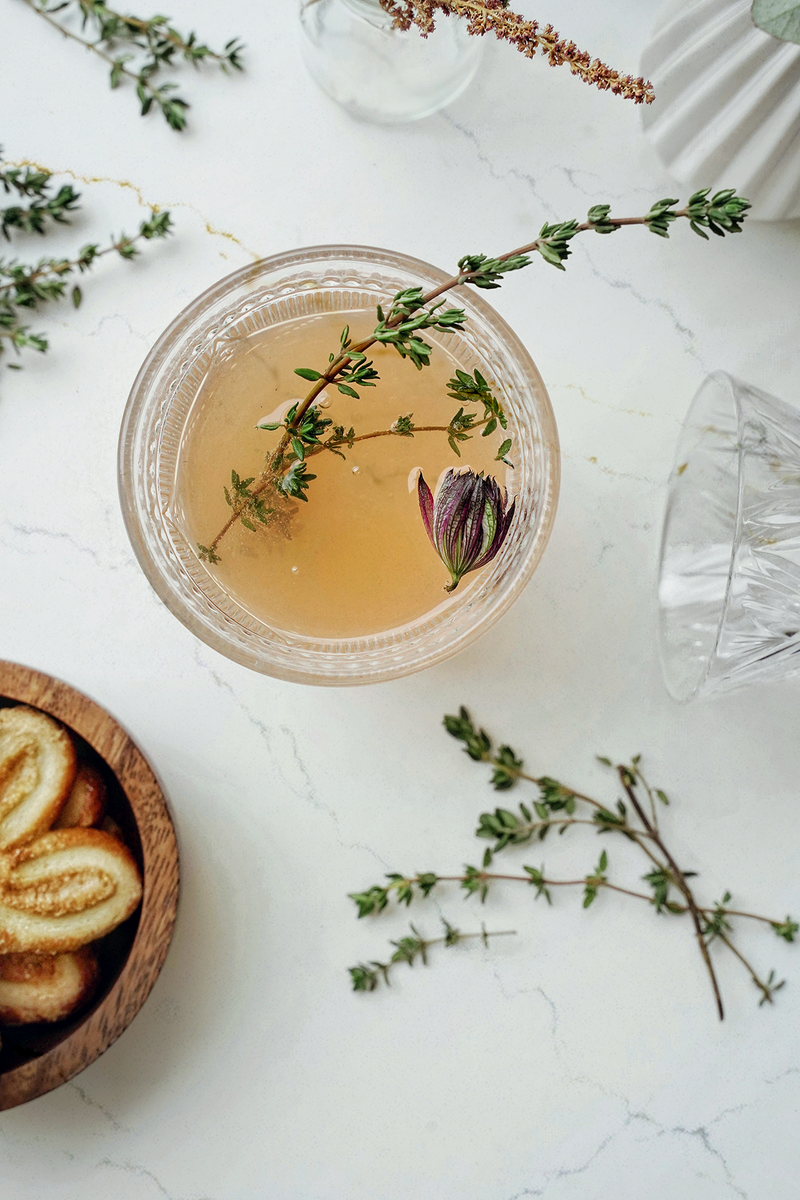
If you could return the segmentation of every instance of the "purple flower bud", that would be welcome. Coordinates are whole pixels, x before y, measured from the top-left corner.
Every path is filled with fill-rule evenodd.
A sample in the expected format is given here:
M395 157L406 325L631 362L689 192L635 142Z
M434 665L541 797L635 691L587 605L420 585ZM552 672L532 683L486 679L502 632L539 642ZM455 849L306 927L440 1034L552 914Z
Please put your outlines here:
M515 509L515 500L508 506L508 496L493 477L475 473L470 469L456 474L451 468L445 475L435 499L421 472L418 478L418 497L422 519L432 545L451 574L451 583L445 586L445 591L452 592L466 573L482 568L496 556L507 535Z

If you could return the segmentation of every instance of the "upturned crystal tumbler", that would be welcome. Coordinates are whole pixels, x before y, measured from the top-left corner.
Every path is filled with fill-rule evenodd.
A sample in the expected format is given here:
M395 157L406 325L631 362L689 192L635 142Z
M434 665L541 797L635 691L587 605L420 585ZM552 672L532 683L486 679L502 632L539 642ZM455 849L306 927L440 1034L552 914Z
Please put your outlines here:
M671 479L663 533L658 585L661 659L667 688L678 701L800 672L800 410L719 371L706 378L694 399L681 432Z

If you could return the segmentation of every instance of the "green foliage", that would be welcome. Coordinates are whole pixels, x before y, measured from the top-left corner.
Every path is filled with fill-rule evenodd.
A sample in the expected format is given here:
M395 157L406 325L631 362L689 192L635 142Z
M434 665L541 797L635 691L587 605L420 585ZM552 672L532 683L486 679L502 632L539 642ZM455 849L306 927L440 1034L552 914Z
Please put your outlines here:
M444 726L451 735L465 743L465 752L474 760L492 764L491 785L497 791L507 791L523 778L537 784L540 798L532 805L536 815L523 803L519 803L519 817L506 808L498 808L492 813L481 813L475 836L494 840L493 853L497 852L509 845L523 844L533 837L543 840L554 825L562 834L572 823L576 805L576 795L558 781L546 776L533 780L524 773L522 760L509 745L501 745L495 752L490 738L483 729L476 729L467 710L463 706L457 716L449 715L444 718ZM563 813L565 818L555 817Z
M506 790L510 788L516 783L523 765L522 759L517 758L513 750L508 745L502 745L498 750L493 762L494 767L491 778L491 783L495 790Z
M448 395L461 403L462 407L451 422L448 440L455 453L460 456L460 452L456 443L467 439L470 435L467 431L474 427L475 419L468 420L463 414L463 404L482 403L484 427L482 433L483 438L489 436L500 426L504 431L507 427L506 415L500 403L493 394L484 376L476 368L472 375L457 368L455 376L450 379L448 385ZM495 461L506 461L505 457L512 445L511 439L506 439L495 457Z
M360 398L356 387L374 387L380 375L363 352L352 346L349 334L349 326L345 326L340 337L340 351L338 357L332 353L329 356L329 369L335 363L342 362L336 369L334 381L340 393L356 399Z
M413 897L413 886L411 881L397 874L391 874L387 876L396 891L396 898L398 903L405 903L408 907Z
M535 807L541 815L541 810L545 809L548 815L562 811L571 816L575 811L576 799L575 793L556 780L548 776L542 776L536 781L540 791L540 800Z
M619 809L619 813L614 813L604 807L598 808L593 815L593 819L599 828L599 832L608 832L614 829L623 829L626 825L626 814L624 810L624 805L620 800L618 803Z
M154 210L134 237L124 234L104 247L94 243L83 246L73 258L42 257L33 263L22 262L15 258L0 258L0 355L6 343L16 351L27 349L43 352L48 349L48 340L42 334L32 333L21 317L20 310L33 310L63 298L68 290L74 307L79 307L83 298L82 289L76 285L70 286L70 277L88 272L99 258L112 253L129 260L139 254L138 241L163 238L170 232L172 224L169 212ZM46 235L53 223L68 224L72 214L78 210L79 195L68 183L55 189L49 172L30 168L3 167L0 158L0 185L6 195L14 196L18 202L0 209L0 228L6 241L10 241L13 235Z
M460 884L467 894L467 895L478 894L482 903L485 901L488 891L488 877L485 871L468 864L465 864L463 877L461 879Z
M298 404L294 404L287 413L283 423L290 437L296 459L305 459L307 450L321 446L321 437L333 424L332 420L322 415L318 407L313 405L306 409L302 416L298 416Z
M291 464L289 468L278 484L278 488L284 495L307 502L308 498L305 493L311 481L317 476L307 470L304 458L298 456Z
M532 260L525 254L514 254L491 259L484 254L463 256L458 262L459 282L467 282L480 289L494 289L500 287L503 275L523 268L529 265Z
M607 854L603 849L594 872L586 878L584 889L583 907L588 908L596 898L599 888L608 882L607 876L605 874L608 864Z
M800 43L800 4L795 0L753 0L752 9L752 17L755 25L774 37L782 40Z
M536 898L544 894L548 904L552 905L552 898L551 893L546 884L546 880L544 874L544 866L540 869L534 868L530 866L523 865L522 869L530 876L530 884L536 888Z
M710 187L694 193L690 198L684 210L675 211L678 200L669 198L660 201L653 205L644 220L651 232L666 238L669 234L669 226L680 217L687 217L693 231L704 239L708 238L707 229L721 237L728 233L740 232L744 220L751 205L747 200L736 195L734 188L716 192L709 200Z
M389 984L388 971L388 965L374 961L368 964L362 963L349 968L353 991L371 992L377 988L380 978L383 977L386 983Z
M56 193L51 189L51 173L31 168L0 168L0 183L6 195L16 193L19 199L27 200L24 204L16 203L0 208L0 230L5 240L10 241L9 230L14 229L24 233L44 234L48 220L63 224L69 223L69 214L76 209L80 196L70 184L63 184Z
M573 220L552 225L547 223L542 227L536 247L544 260L559 269L564 270L564 264L570 253L569 243L579 230L577 221Z
M365 892L348 894L359 909L358 916L362 917L382 911L388 904L391 893L394 893L397 902L409 905L414 897L415 889L426 899L433 888L439 881L439 877L432 873L421 873L414 877L408 877L395 873L390 873L385 877L390 881L388 885L374 885Z
M185 128L188 102L175 94L178 86L175 82L157 83L153 78L165 68L174 68L180 58L196 67L204 63L213 63L225 73L242 70L241 54L244 47L238 39L229 39L222 51L214 51L192 32L185 36L171 25L168 18L158 15L148 19L117 13L100 0L61 0L51 4L46 0L25 0L29 7L72 40L78 42L104 61L108 67L110 87L115 90L126 78L134 84L143 117L155 106L172 129L179 131ZM79 17L81 32L90 34L88 38L80 36L70 26L70 17Z
M764 982L756 980L757 985L762 989L762 995L759 1001L759 1007L768 1002L772 1004L774 993L785 985L785 980L781 980L776 983L774 970L770 970L769 974Z
M475 414L465 413L461 407L451 419L447 428L448 442L452 451L460 458L458 443L470 440L476 421Z
M718 192L708 200L709 188L694 193L688 202L686 214L695 233L707 240L705 229L709 229L718 236L722 237L727 233L736 233L741 231L743 221L750 206L748 201L735 195L734 188Z
M429 948L438 944L450 949L466 940L478 938L486 945L491 937L512 935L514 931L487 931L484 925L479 932L463 933L443 918L444 934L440 937L426 940L413 924L408 925L412 933L390 943L395 949L388 962L373 961L348 968L353 991L371 992L377 988L381 980L388 985L390 981L390 969L402 961L412 967L418 959L427 966Z
M397 418L391 427L392 432L400 436L413 437L413 432L415 427L412 418L414 413L410 413L404 416L402 415Z
M255 531L257 524L266 525L276 509L267 506L263 495L256 492L252 487L256 477L241 479L236 471L232 469L230 490L226 486L223 490L226 502L229 507L236 510L243 526L251 531ZM218 561L218 559L208 559L207 561Z
M536 828L536 823L532 821L531 813L524 805L520 805L520 819L509 810L499 807L492 812L480 813L476 836L494 840L492 854L500 851L510 844L522 844L530 840Z
M407 358L419 370L430 364L431 346L418 336L421 331L432 329L442 332L463 329L466 316L463 310L455 308L444 309L444 300L425 308L426 301L420 287L412 287L396 293L386 314L379 304L377 308L378 323L372 334L372 341L393 346L403 358Z
M338 352L329 354L325 372L309 367L296 368L297 375L313 385L295 413L299 422L327 384L349 397L359 398L358 388L374 386L379 374L364 352L375 343L393 347L419 371L430 364L432 345L421 335L427 330L446 331L463 329L467 314L459 308L445 308L440 294L465 283L480 288L497 288L506 274L529 266L535 253L561 270L570 254L570 242L578 233L589 231L606 234L628 225L641 225L666 238L671 222L686 217L696 233L707 238L706 229L718 234L739 231L750 205L730 189L708 198L709 189L694 193L685 209L677 209L675 199L660 200L641 218L611 218L609 204L596 204L589 209L585 224L573 220L543 225L538 237L528 246L493 259L483 254L464 255L458 262L458 274L425 294L420 286L411 286L396 293L387 310L377 305L377 323L368 338L353 346L348 325L342 331ZM446 427L421 426L422 430L444 431L453 454L460 458L460 447L481 425L484 438L507 426L505 414L484 376L477 369L471 374L459 368L450 380L448 394L461 405ZM335 426L324 441L306 442L289 420L272 461L291 474L278 486L301 499L312 476L297 466L297 458L326 448L343 457L342 447L351 447L357 439L392 435L413 436L418 429L408 416L400 416L389 429L357 435L353 427ZM513 469L511 438L504 439L494 458ZM483 404L482 420L467 408L477 403ZM224 527L211 544L215 547L229 526ZM294 449L295 461L287 454L290 446Z
M669 236L669 225L677 219L677 215L674 209L678 202L676 199L667 198L652 205L645 219L647 225L651 232L666 238Z
M715 903L711 915L706 918L703 927L703 933L707 940L710 941L731 930L731 926L727 918L727 906L731 899L731 893L726 891L721 901Z
M487 761L492 743L485 731L476 729L466 708L461 706L458 716L449 715L444 717L444 726L448 733L455 738L464 742L465 752L475 761Z
M351 426L346 431L344 426L336 425L329 436L324 443L325 447L331 450L338 455L343 458L345 457L337 447L346 446L352 449L355 439L355 429Z
M653 897L652 902L657 912L670 911L676 911L675 906L671 906L669 895L669 890L671 882L671 877L666 869L659 867L641 877L653 888ZM677 906L677 911L685 911L684 906Z
M587 216L587 223L592 227L595 232L602 234L607 234L615 232L621 227L609 219L610 205L606 204L596 205L589 209Z
M513 469L514 465L507 457L507 456L512 446L512 439L506 439L500 446L496 455L495 456L495 461L501 461Z
M539 790L530 808L520 802L517 813L502 807L480 814L475 836L495 843L485 850L481 867L466 863L459 874L387 875L388 883L352 895L361 916L384 911L393 895L396 903L410 905L414 899L427 896L435 885L456 882L467 898L475 895L483 903L495 881L525 883L552 905L552 890L557 887L581 887L583 909L592 906L602 889L647 902L658 914L690 915L715 994L720 1018L723 1014L716 977L707 946L718 939L746 969L760 993L760 1003L770 1002L783 983L775 981L774 971L761 978L732 940L732 918L747 919L769 925L777 936L792 943L800 928L788 915L785 921L773 921L758 914L732 909L729 891L711 907L699 906L689 883L695 872L679 869L658 829L657 804L668 804L665 792L650 786L642 771L641 756L637 754L626 764L614 764L610 758L599 756L600 763L614 770L632 809L620 798L611 806L568 787L549 776L534 777L523 772L522 762L507 745L494 752L491 737L474 723L467 709L461 706L458 714L444 717L446 732L461 742L471 759L493 765L492 785L501 790L524 779ZM490 871L495 854L544 836L555 826L561 831L580 824L599 833L617 833L635 844L646 855L651 869L643 878L650 888L649 894L624 887L609 879L609 857L603 849L592 872L580 878L557 879L547 876L544 866L522 865L522 875ZM372 990L393 961L413 961L422 951L410 938L393 943L399 956L387 964L374 962L351 969L354 990ZM588 816L574 814L588 810Z
M359 918L366 916L372 913L381 911L388 903L389 892L388 888L375 885L364 892L349 894L359 908L358 914Z

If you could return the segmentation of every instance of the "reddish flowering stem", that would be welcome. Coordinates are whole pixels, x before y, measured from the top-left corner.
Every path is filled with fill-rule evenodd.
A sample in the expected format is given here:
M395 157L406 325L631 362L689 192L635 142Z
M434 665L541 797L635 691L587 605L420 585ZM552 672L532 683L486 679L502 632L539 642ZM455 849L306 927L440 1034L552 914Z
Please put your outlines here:
M542 26L536 21L527 19L505 7L505 0L380 0L381 7L392 17L396 29L407 30L415 26L425 38L434 31L436 14L453 15L464 19L471 34L479 36L490 33L513 46L529 59L538 53L544 55L551 66L567 65L571 72L587 83L640 104L651 104L655 98L652 84L642 78L622 74L581 50L573 42L562 39L550 24Z

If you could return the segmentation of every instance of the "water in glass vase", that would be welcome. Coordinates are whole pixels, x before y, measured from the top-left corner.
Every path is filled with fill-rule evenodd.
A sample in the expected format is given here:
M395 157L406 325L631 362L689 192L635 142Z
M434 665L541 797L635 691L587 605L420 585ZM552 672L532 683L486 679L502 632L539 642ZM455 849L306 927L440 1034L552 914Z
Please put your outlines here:
M217 545L221 562L206 567L219 585L246 611L272 627L318 638L356 638L398 628L423 616L443 603L448 573L428 541L410 478L419 467L432 488L445 469L467 465L504 481L505 467L495 459L501 437L477 435L461 445L461 459L455 457L444 432L418 430L414 437L378 436L343 447L345 460L328 450L308 458L308 469L318 477L309 485L307 503L291 500L285 516L251 532L237 522ZM374 311L324 313L284 322L231 341L224 355L212 362L186 424L177 465L173 514L191 543L209 545L231 515L223 492L234 468L241 478L257 477L281 433L258 430L257 424L281 419L289 405L305 396L310 385L293 373L298 366L322 367L330 349L337 348L342 327L349 323L353 342L370 334ZM415 426L447 426L459 405L447 395L447 383L460 363L435 343L430 366L419 372L391 347L372 346L368 352L380 376L376 387L363 390L358 400L342 395L330 384L318 401L323 414L359 435L389 430L398 417L412 414ZM481 572L459 584L462 591L472 586ZM474 413L480 422L484 411L479 404Z

